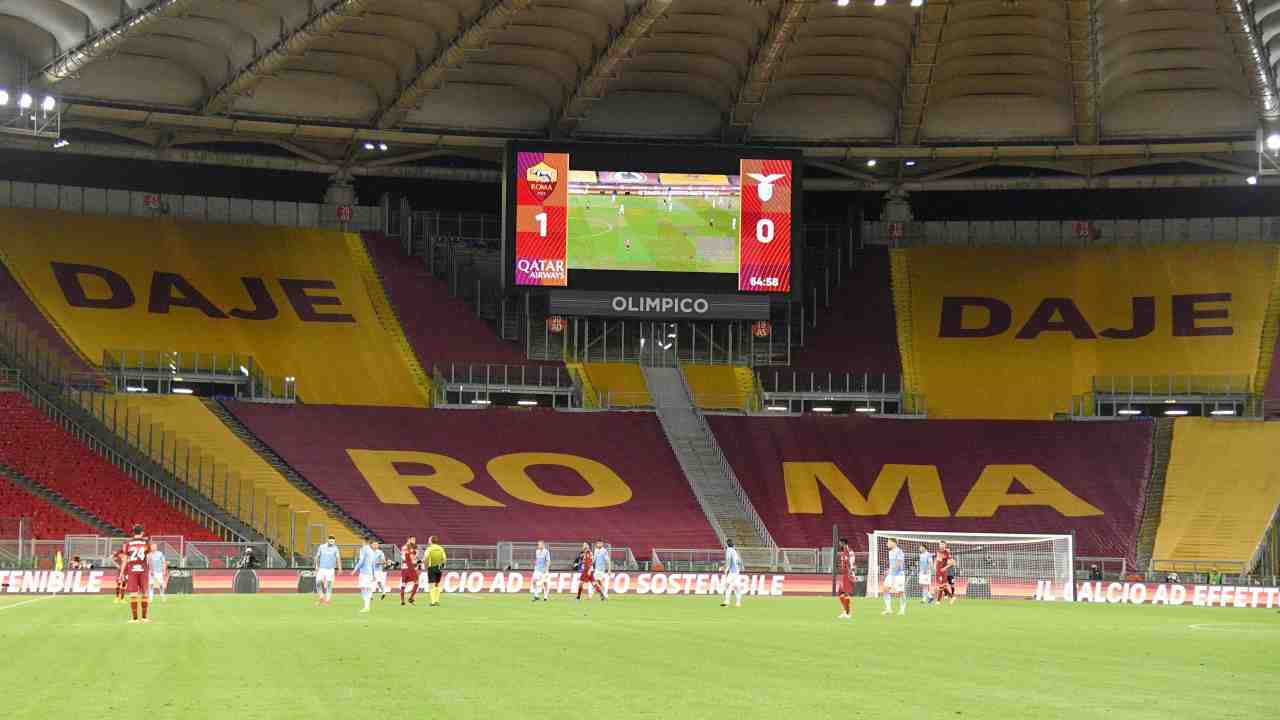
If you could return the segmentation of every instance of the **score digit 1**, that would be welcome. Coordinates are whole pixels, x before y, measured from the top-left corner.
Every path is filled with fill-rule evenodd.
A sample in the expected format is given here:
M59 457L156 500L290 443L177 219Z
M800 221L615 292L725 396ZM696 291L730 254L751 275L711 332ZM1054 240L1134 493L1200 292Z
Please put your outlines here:
M547 212L540 212L534 216L539 228L539 236L543 238L547 237Z

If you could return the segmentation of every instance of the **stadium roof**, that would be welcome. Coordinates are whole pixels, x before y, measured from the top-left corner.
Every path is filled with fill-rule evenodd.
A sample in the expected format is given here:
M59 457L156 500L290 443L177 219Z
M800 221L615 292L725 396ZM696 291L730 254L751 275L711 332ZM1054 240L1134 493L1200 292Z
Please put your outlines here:
M233 165L236 153L209 153L210 144L255 142L287 150L300 169L442 176L430 158L452 155L492 161L505 138L650 139L801 146L847 186L882 186L897 179L942 180L991 166L1027 165L1051 174L1089 178L1177 160L1235 179L1256 165L1257 133L1280 129L1271 47L1280 42L1280 0L926 0L922 3L819 0L0 0L0 86L50 89L64 100L64 126L110 134L107 142L77 143L83 153L179 153L185 145ZM911 169L891 162L869 171L866 159L931 159ZM390 154L363 150L368 140L395 145Z

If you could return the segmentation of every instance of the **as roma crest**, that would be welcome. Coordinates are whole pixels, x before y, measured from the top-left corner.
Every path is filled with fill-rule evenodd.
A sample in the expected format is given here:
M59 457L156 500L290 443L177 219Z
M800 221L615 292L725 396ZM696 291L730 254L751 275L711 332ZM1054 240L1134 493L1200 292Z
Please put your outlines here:
M526 169L526 182L531 192L541 203L554 191L558 181L558 174L556 169L544 162L540 162Z

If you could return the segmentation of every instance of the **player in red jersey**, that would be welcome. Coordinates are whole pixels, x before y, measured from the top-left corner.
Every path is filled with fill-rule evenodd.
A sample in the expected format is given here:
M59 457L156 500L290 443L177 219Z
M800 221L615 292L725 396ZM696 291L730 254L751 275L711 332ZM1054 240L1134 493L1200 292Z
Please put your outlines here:
M147 557L150 551L150 544L145 536L143 526L139 524L133 527L133 538L124 544L123 550L125 554L125 569L127 580L126 588L130 596L131 616L129 623L148 622L148 611L149 603L146 597L148 585ZM140 607L142 616L138 616Z
M935 602L939 603L944 595L950 598L950 604L954 605L955 601L954 573L955 561L950 552L946 541L940 541L935 566Z
M125 549L122 546L112 557L115 566L118 572L116 583L116 593L112 604L117 604L125 602L125 589L127 581L127 574L125 569L127 556Z
M854 553L849 546L847 539L841 538L839 542L839 548L836 559L838 571L838 599L844 611L837 618L846 619L851 618L851 596L853 592L853 587L856 565L856 561Z
M401 586L400 593L402 606L406 604L405 593L407 587L410 592L408 603L415 604L416 594L419 588L419 573L417 565L417 549L416 536L410 536L401 550L402 554L401 571Z
M577 600L581 601L582 591L590 585L593 581L593 559L589 543L584 542L581 551L579 561L580 576L577 594Z

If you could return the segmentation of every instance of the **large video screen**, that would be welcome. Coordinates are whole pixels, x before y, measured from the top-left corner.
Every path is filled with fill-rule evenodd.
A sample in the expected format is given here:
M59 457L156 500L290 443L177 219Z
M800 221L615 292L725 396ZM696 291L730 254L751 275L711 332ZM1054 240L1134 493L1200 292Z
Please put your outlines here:
M788 158L742 158L719 151L693 155L688 167L680 167L679 154L658 164L652 153L627 154L614 148L577 152L572 147L566 152L518 148L512 153L507 189L514 218L511 279L515 286L543 286L585 289L647 289L789 293L792 286L792 234L794 163Z

